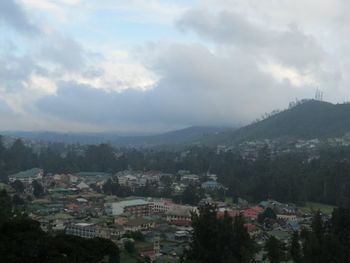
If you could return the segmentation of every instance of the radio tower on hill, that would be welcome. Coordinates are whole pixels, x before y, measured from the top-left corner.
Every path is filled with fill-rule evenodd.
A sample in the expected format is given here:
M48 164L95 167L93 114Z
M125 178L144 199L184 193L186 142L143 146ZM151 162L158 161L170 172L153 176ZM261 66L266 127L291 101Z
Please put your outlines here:
M323 92L321 90L317 89L316 88L315 99L315 100L322 101L323 101Z

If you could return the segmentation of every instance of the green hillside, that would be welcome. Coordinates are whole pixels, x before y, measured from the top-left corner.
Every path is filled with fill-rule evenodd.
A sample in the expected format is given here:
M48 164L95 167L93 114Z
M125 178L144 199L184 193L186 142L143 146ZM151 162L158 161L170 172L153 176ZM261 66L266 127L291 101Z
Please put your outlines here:
M263 120L241 128L234 132L221 134L220 138L216 138L216 143L223 143L227 144L236 143L248 140L263 139L296 138L308 139L317 138L325 138L341 136L350 131L350 104L335 104L313 100L309 100L294 107L267 118Z

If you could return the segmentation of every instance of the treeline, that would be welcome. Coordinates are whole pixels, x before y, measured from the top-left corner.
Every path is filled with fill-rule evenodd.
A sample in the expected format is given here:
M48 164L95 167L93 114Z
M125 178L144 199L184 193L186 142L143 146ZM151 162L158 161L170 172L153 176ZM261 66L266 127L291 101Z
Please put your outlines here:
M350 207L350 147L334 148L326 148L321 150L317 158L311 158L305 153L291 153L272 158L268 150L264 148L260 151L256 160L245 160L239 154L232 152L226 152L216 153L215 149L200 147L194 147L182 152L147 150L125 149L115 149L106 144L88 146L79 148L67 146L63 148L46 147L35 154L18 139L8 150L0 144L0 174L5 181L8 174L34 167L39 167L44 169L46 173L72 173L82 171L94 171L115 173L127 169L147 171L156 170L168 173L176 173L180 170L186 170L198 174L214 173L218 175L219 181L229 189L224 193L234 198L242 197L251 201L259 201L269 198L273 198L282 202L296 202L315 201L345 207Z

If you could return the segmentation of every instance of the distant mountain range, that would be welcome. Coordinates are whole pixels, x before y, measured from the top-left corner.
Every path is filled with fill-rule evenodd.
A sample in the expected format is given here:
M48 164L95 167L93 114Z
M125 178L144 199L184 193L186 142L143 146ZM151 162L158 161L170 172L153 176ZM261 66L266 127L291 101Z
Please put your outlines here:
M1 134L6 136L8 138L21 138L25 140L29 140L42 143L62 143L71 144L75 143L86 144L92 144L109 143L115 146L124 147L149 147L180 144L186 145L199 143L204 138L219 134L225 131L233 131L233 128L223 127L195 126L179 130L159 134L151 135L126 136L113 133L70 133L48 132L34 132L12 131L1 132Z
M3 132L2 135L40 142L61 142L69 144L75 143L86 144L90 144L109 143L115 146L122 147L137 147L184 146L201 144L202 145L215 146L219 144L227 145L231 145L250 140L273 139L282 139L287 138L298 139L327 138L343 136L345 133L350 132L350 103L336 104L314 100L306 100L288 109L272 115L262 120L238 129L223 127L214 127L196 126L160 134L150 135L128 136L112 133L69 133L47 132Z

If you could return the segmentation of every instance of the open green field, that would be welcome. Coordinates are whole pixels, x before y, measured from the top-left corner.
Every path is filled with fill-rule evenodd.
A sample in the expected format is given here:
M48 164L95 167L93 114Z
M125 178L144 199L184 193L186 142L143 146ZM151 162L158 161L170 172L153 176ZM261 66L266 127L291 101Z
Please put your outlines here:
M232 197L225 197L225 201L226 203L231 205L234 204Z
M123 263L137 263L140 258L134 255L131 255L125 251L121 251L120 256L120 262Z
M319 210L323 213L326 214L330 214L332 213L334 208L336 208L336 206L333 206L320 203L310 202L306 202L305 206L303 207L298 207L299 209L299 211L307 213L307 212L311 212Z

